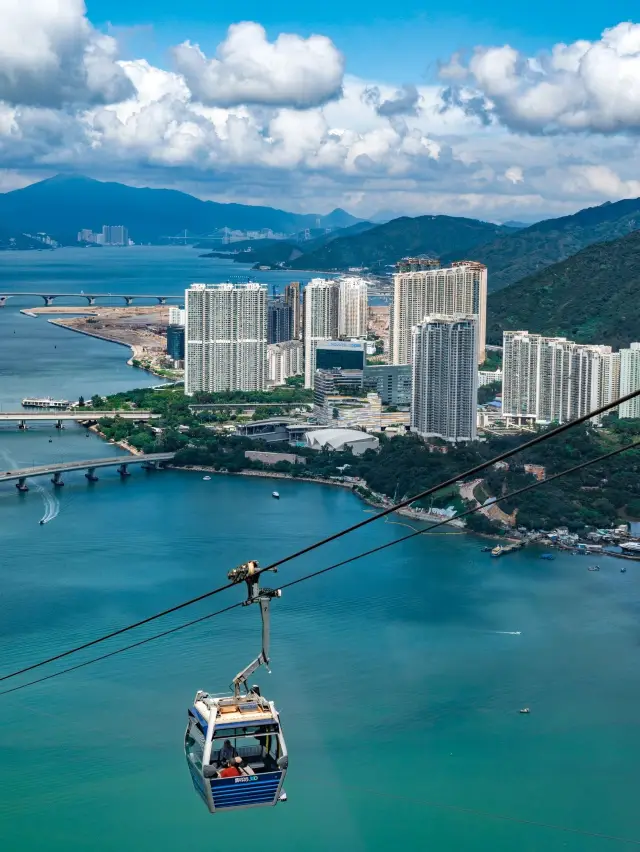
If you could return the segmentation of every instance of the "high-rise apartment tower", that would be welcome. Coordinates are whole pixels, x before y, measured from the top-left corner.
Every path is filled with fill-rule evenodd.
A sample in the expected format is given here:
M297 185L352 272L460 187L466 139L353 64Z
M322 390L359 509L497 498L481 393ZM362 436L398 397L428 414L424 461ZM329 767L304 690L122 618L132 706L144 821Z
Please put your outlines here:
M185 293L186 326L185 343L185 394L190 395L198 391L213 392L236 390L264 390L266 386L267 354L267 287L254 283L239 285L225 283L216 285L194 284Z
M394 294L390 330L392 364L412 363L412 328L423 321L426 316L477 315L477 363L483 363L485 356L487 282L487 270L484 265L470 261L460 261L449 267L394 273Z
M476 315L426 316L423 321L414 326L412 333L412 382L411 429L425 438L436 437L452 442L476 440L478 374L477 365L477 336L478 320Z
M304 341L305 377L305 387L312 388L314 379L317 343L323 341L337 339L338 335L339 291L339 285L332 280L318 278L310 281L305 287L303 300L304 310Z

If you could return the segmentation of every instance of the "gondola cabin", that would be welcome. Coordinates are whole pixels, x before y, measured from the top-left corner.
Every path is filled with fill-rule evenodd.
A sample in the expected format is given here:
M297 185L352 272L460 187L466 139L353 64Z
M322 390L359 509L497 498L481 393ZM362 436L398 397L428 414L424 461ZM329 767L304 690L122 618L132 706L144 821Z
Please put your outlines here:
M245 695L215 697L199 690L188 712L188 723L185 740L185 753L194 787L211 813L227 810L255 807L271 806L286 800L283 785L288 763L288 756L278 713L273 702L266 700L255 687ZM241 773L230 777L219 777L219 772L238 757L242 759L235 771Z

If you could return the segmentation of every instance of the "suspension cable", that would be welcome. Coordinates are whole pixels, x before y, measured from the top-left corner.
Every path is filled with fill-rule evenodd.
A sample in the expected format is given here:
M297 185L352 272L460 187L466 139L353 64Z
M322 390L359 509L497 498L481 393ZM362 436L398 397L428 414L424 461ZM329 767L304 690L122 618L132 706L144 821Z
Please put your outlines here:
M112 657L211 619L229 611L243 606L245 602L241 601L214 612L200 617L95 658L0 692L0 697L58 677ZM480 511L484 506L478 505L422 530L417 530L405 536L385 543L324 568L310 573L284 584L280 589L286 589L396 545L420 535L428 534L455 519L460 519ZM623 452L640 447L640 441L636 441L546 478L496 498L494 504L502 502L530 491L617 455ZM87 647L86 645L71 649L60 656L67 656ZM23 674L27 669L4 676L4 680Z

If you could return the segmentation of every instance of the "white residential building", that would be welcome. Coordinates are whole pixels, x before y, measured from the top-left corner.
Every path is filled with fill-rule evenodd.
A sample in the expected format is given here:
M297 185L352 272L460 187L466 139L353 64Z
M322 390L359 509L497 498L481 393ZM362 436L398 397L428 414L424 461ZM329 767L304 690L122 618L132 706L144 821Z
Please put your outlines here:
M185 293L186 328L185 335L185 394L190 395L198 391L215 392L234 390L264 390L266 386L267 364L267 286L254 283L239 285L224 283L216 285L194 284Z
M185 327L186 317L186 312L185 308L181 308L176 306L169 306L169 325Z
M434 315L426 317L412 329L412 377L413 381L411 411L411 429L425 438L436 437L452 442L476 440L478 372L477 367L477 351L478 319L476 315Z
M339 333L341 337L350 338L366 338L368 325L368 285L365 279L352 276L345 276L339 279Z
M338 338L339 301L339 285L333 280L317 278L310 281L305 287L303 297L303 309L304 313L303 334L305 369L305 388L313 388L315 369L315 355L318 342L330 340Z
M487 267L477 262L461 261L448 268L394 273L394 296L390 324L391 352L393 365L412 363L412 328L423 321L426 316L437 315L477 315L477 364L485 360L487 282Z
M547 424L554 422L561 423L577 418L617 398L619 394L620 354L612 352L609 346L579 344L561 337L547 337L522 331L505 331L503 337L503 413L510 415L532 415L538 423Z
M303 353L303 346L301 342L296 340L267 345L268 383L273 386L285 385L287 378L302 374L304 370Z
M494 371L478 371L478 386L480 387L498 382L502 382L502 370L499 368Z
M640 389L640 342L632 342L629 349L620 349L620 397ZM640 395L618 407L619 415L622 418L640 418Z

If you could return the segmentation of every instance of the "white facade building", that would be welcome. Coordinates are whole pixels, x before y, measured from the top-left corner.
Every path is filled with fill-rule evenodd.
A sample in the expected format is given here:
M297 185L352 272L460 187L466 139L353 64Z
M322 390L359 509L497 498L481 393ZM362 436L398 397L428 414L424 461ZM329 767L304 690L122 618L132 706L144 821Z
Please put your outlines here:
M538 423L563 423L581 416L617 398L619 394L620 354L612 352L610 346L577 344L565 338L547 337L522 331L506 331L503 336L503 413L510 415L532 415Z
M640 389L640 342L630 343L630 348L620 350L620 397ZM618 407L619 415L622 418L640 418L640 395Z
M412 328L423 321L426 316L437 315L477 315L477 364L485 360L487 282L487 267L477 262L461 261L448 268L398 273L394 274L394 296L390 322L391 354L393 364L407 364L412 362Z
M225 283L216 285L194 284L185 293L186 324L185 329L185 394L190 395L198 391L215 392L234 390L264 390L266 386L267 364L267 286L254 283L239 285Z
M268 383L273 386L285 385L287 378L302 374L304 370L303 353L303 344L297 340L267 345Z
M352 276L345 276L339 279L339 333L341 337L350 338L366 338L368 323L368 285L365 279Z
M180 308L176 306L169 306L169 325L180 326L184 327L186 320L186 312L185 308Z
M478 386L480 387L498 382L502 382L502 370L499 368L494 371L478 371Z
M315 369L315 355L318 342L338 339L339 301L339 285L335 281L327 279L312 279L305 287L303 297L303 309L304 313L303 332L305 371L305 388L313 388Z
M476 440L478 374L477 367L477 349L478 320L476 315L459 315L449 316L428 316L412 329L412 375L413 381L411 411L411 428L424 438L437 437L451 442Z

